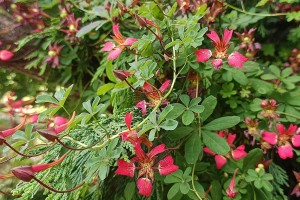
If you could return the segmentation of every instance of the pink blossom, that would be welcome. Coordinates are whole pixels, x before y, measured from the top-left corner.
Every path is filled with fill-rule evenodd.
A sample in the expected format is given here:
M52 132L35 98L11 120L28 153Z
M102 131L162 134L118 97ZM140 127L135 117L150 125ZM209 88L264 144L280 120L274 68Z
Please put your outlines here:
M7 61L11 59L14 55L13 53L7 50L0 50L0 60L3 61Z
M226 193L228 197L232 198L236 198L235 197L237 194L236 187L235 189L236 185L235 178L236 178L236 174L238 169L237 168L234 172L233 177L227 189L226 188Z

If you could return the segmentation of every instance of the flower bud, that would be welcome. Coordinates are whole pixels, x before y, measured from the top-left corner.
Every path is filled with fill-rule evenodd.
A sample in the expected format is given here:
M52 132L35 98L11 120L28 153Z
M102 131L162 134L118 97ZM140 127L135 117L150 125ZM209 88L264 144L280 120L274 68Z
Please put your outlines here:
M31 166L20 166L22 167L17 167L12 169L12 172L15 176L16 177L21 180L25 182L27 182L31 181L34 177L34 171L33 171Z
M7 61L11 59L14 55L13 53L7 50L0 50L0 60L3 61Z

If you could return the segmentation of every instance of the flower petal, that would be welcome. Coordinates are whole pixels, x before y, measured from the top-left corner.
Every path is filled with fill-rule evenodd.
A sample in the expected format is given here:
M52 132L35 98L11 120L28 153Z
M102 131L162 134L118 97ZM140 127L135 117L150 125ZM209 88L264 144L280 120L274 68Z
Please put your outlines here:
M131 129L131 124L133 116L130 112L127 112L125 116L125 121L126 125L129 130Z
M115 174L117 174L132 177L130 178L134 177L135 166L133 162L129 162L129 163L124 160L125 159L121 159L117 161L118 167L116 171L115 170Z
M9 136L13 134L18 130L23 127L26 121L26 117L24 117L21 122L20 124L13 128L1 131L0 132L0 136L2 136L4 138Z
M220 68L223 64L223 63L222 59L215 59L211 61L211 63L215 70L219 70Z
M220 169L225 165L227 161L225 157L221 155L217 155L215 156L216 168L219 169Z
M66 129L71 125L74 120L76 115L75 111L74 111L70 120L66 123L55 127L54 130L56 134L60 133Z
M151 195L152 191L152 181L150 179L146 178L139 178L137 182L137 187L139 191L139 194L143 195L147 197L149 197Z
M272 145L275 145L277 142L277 134L273 132L271 132L263 131L262 134L262 139L268 143Z
M59 126L64 124L67 123L68 120L66 118L59 116L55 116L53 121L56 126Z
M284 135L286 131L285 126L283 124L279 124L281 125L276 126L276 128L278 132L280 135ZM262 101L262 103L263 103L263 102Z
M120 32L119 29L119 24L114 24L113 27L113 32L116 37L120 39L120 38L124 38L123 37Z
M170 82L172 82L170 80L166 80L161 86L159 89L163 94L165 90L170 86Z
M174 161L172 157L172 156L168 155L170 156L165 157L164 159L159 161L158 164L158 168L160 175L161 175L165 176L174 172L178 170L178 166L174 165Z
M230 145L232 145L234 141L236 138L236 134L230 134L232 133L228 134L227 139L227 143Z
M148 156L150 159L157 155L158 154L159 154L165 151L166 149L165 148L165 144L161 144L155 147L149 152Z
M123 44L122 45L126 46L130 46L134 43L138 41L137 39L133 38L127 38Z
M111 51L110 52L107 59L110 60L115 60L120 55L123 50L122 48L116 48Z
M100 50L103 52L107 52L112 51L115 46L116 45L112 42L107 42L103 45L105 46Z
M228 57L228 64L233 67L242 68L244 61L245 63L248 59L244 56L241 54L237 52L235 52L231 53Z
M211 31L210 33L206 34L208 38L209 37L215 44L220 43L220 39L218 35L215 31Z
M293 150L291 145L287 144L288 145L279 146L278 149L278 153L281 159L292 158L293 158Z
M150 92L149 93L154 91L153 86L147 82L145 82L142 88L144 89L142 90L145 90L146 92Z
M13 53L7 50L0 50L0 60L5 61L7 61L11 59L14 55Z
M235 160L238 160L244 158L246 155L247 157L247 152L245 150L245 146L243 145L238 146L235 150L234 150L231 152L232 156Z
M202 149L204 150L203 151L208 154L213 156L217 154L212 151L207 147L206 147Z
M294 135L292 138L292 144L296 147L300 147L300 135Z
M296 125L290 124L289 129L288 127L287 134L289 135L293 135L296 131L298 128Z
M67 155L68 154L64 154L61 158L51 163L45 164L40 164L34 165L31 167L33 171L34 172L38 172L43 171L51 167L55 166L59 164L64 160Z
M222 42L226 44L228 44L232 36L233 30L228 30L227 28L224 30L224 34L222 38Z
M195 51L196 57L196 61L199 62L205 62L209 60L209 59L212 55L212 54L211 50L207 49L200 49Z
M138 108L142 109L142 114L145 115L146 113L146 106L147 108L146 101L144 100L139 102L138 102L135 107Z

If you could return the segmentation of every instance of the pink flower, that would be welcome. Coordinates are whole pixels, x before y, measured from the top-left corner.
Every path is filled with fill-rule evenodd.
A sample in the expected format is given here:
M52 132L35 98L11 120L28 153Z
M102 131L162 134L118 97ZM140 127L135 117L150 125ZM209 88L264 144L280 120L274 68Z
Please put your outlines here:
M7 61L11 59L14 55L13 53L7 50L0 50L0 60L3 61Z
M138 171L138 179L137 186L140 194L149 197L152 192L152 183L154 180L154 171L158 171L160 175L165 176L174 172L178 170L178 166L174 165L174 161L172 157L168 156L158 162L158 167L155 167L156 163L157 155L166 151L164 143L153 148L146 154L141 147L139 143L135 145L135 150L136 156L129 163L123 160L118 160L118 167L115 173L126 176L133 177L135 169L139 170Z
M277 142L277 134L273 132L262 131L262 139L272 145L275 145Z
M223 65L223 59L228 59L228 64L231 66L238 68L242 68L243 63L247 61L247 58L245 57L241 54L237 52L233 52L229 55L228 56L227 52L230 46L230 40L232 36L232 30L230 30L230 31L226 28L223 36L221 40L218 35L215 31L212 31L206 35L213 41L213 46L215 47L215 51L213 53L211 50L207 49L200 49L195 51L196 57L197 55L196 61L199 62L205 62L209 60L212 55L214 58L211 62L213 67L217 70Z
M25 125L26 119L26 117L24 117L20 123L20 124L13 128L1 131L0 132L0 146L1 144L1 140L5 140L3 139L11 135L12 135Z
M238 169L237 168L234 172L233 178L232 179L227 189L226 188L226 193L228 197L232 198L236 198L235 197L237 194L236 188L234 187L236 187L236 183L235 180L236 174Z
M146 114L146 108L147 106L154 107L161 103L161 101L163 94L165 91L170 85L170 80L168 80L164 82L159 89L156 88L149 83L147 82L145 82L142 88L143 91L146 97L149 99L150 103L148 103L144 100L139 102L136 104L136 108L141 108L142 110L142 114ZM167 104L167 101L165 101L161 104Z
M235 160L239 160L247 156L247 152L245 150L245 146L243 145L241 145L236 148L235 147L233 143L236 137L236 134L229 134L226 136L224 132L221 131L218 133L219 137L226 138L228 144L231 148L230 152L226 155L219 155L214 152L207 147L203 148L203 151L208 154L216 157L214 157L216 163L216 167L217 169L221 169L227 162L227 159L231 159L232 158Z
M75 36L77 32L79 29L79 23L81 20L81 18L79 18L75 19L74 13L67 15L65 19L62 21L66 22L66 24L68 28L67 30L60 30L62 31L66 33L67 33L67 37L70 39L71 43L73 43L75 38Z
M60 65L59 60L59 56L61 51L64 46L65 45L58 46L57 42L56 41L52 47L51 43L49 46L48 57L44 60L49 64L53 63L52 64L53 69L54 68L59 66Z
M109 52L108 58L106 59L111 60L115 60L120 55L124 48L130 46L134 43L137 42L137 39L133 38L124 38L121 34L119 30L119 24L114 24L113 26L113 30L114 36L112 36L112 37L117 44L117 46L112 42L106 42L104 45L104 46L101 51L105 52Z
M119 79L123 81L127 79L126 78L134 74L136 72L133 72L125 70L113 70L114 75Z
M262 100L261 105L260 103L260 107L264 110L259 114L262 116L270 119L271 118L276 118L274 119L278 118L278 116L276 112L277 109L279 105L278 106L277 102L273 99L269 100Z

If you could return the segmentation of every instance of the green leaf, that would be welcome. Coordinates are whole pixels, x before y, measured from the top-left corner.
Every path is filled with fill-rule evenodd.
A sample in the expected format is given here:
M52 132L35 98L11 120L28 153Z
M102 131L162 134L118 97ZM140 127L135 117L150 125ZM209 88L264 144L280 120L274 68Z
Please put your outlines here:
M114 66L111 61L108 61L106 67L106 74L108 78L110 81L115 83L116 82L116 78L113 72L114 68Z
M109 83L105 84L99 87L97 91L97 95L103 95L107 93L107 92L113 88L114 88L115 84L113 83Z
M173 108L166 117L168 119L176 119L178 117L185 111L186 107L183 105L179 103L175 103L171 104L173 106Z
M261 178L263 179L261 180L268 181L273 180L274 179L272 175L270 174L264 174Z
M231 70L233 77L234 80L242 85L247 85L248 83L248 79L244 73L245 72L243 72L240 70L232 68Z
M169 119L170 120L167 120L160 124L159 127L165 130L173 130L177 127L178 123L178 121Z
M177 40L173 41L169 43L165 46L165 49L167 49L177 44L181 44L182 42L180 40Z
M109 21L103 20L99 20L94 22L93 22L81 28L76 34L77 37L81 37L90 32L97 27L98 29L107 22Z
M192 99L189 104L189 107L192 107L198 105L200 103L201 99L202 98L198 97L193 99Z
M222 130L233 127L233 126L237 125L240 121L240 117L236 116L225 116L227 117L222 117L214 120L203 126L202 128L208 130L215 131Z
M280 70L277 66L273 65L272 64L269 68L269 69L275 76L280 77L281 72L280 71Z
M182 116L182 121L184 125L188 125L192 123L194 119L194 113L192 111L188 110L184 112Z
M243 163L243 171L246 172L249 170L247 169L251 169L255 168L255 166L259 161L262 157L263 155L263 151L261 149L257 148L255 148L248 152L247 156L244 158Z
M158 118L158 124L160 124L172 110L173 108L174 107L170 104L167 106L166 106L160 114Z
M222 191L221 193L222 189L221 184L220 185L219 181L215 180L213 180L211 184L212 185L211 190L211 195L213 200L221 200L222 196Z
M184 182L180 184L180 189L181 193L186 194L188 193L190 189L190 185L186 182Z
M266 181L263 182L263 186L268 192L272 192L274 188L273 187L273 186L270 182Z
M49 103L58 104L58 101L53 97L49 95L41 95L37 96L35 103Z
M209 96L205 99L204 100L201 105L203 105L205 109L204 110L201 114L202 122L204 122L213 112L217 104L217 100L216 97L212 96Z
M229 152L230 148L227 142L224 138L222 138L215 133L206 131L203 131L202 135L203 137L203 143L211 150L215 153L221 155L225 155Z
M189 127L179 127L174 130L175 131L168 132L166 136L170 139L173 140L179 140L185 137L191 133L194 129L195 128Z
M191 107L190 106L190 110L196 113L202 113L204 110L205 109L204 106L200 105L196 105Z
M166 179L165 177L164 182L168 184L169 183L181 183L183 181L183 177L182 179L183 174L182 170L179 170L175 172L166 176Z
M269 2L269 0L260 0L256 5L256 7L260 7L265 5L265 4Z
M199 157L199 156L203 149L201 144L201 140L199 135L196 133L194 133L188 140L185 144L185 158L188 164L192 164L196 163Z
M132 191L135 191L135 187L136 187L134 182L130 182L128 183L127 183L125 188L124 191L125 200L132 200L134 196L134 192Z
M266 80L276 80L279 78L277 77L272 74L265 74L261 76L261 79Z
M179 99L180 97L180 99L187 108L189 106L190 98L188 95L184 94L182 95L180 95Z
M169 199L173 199L178 192L180 188L181 183L180 185L180 183L177 183L173 185L168 192L167 197Z

